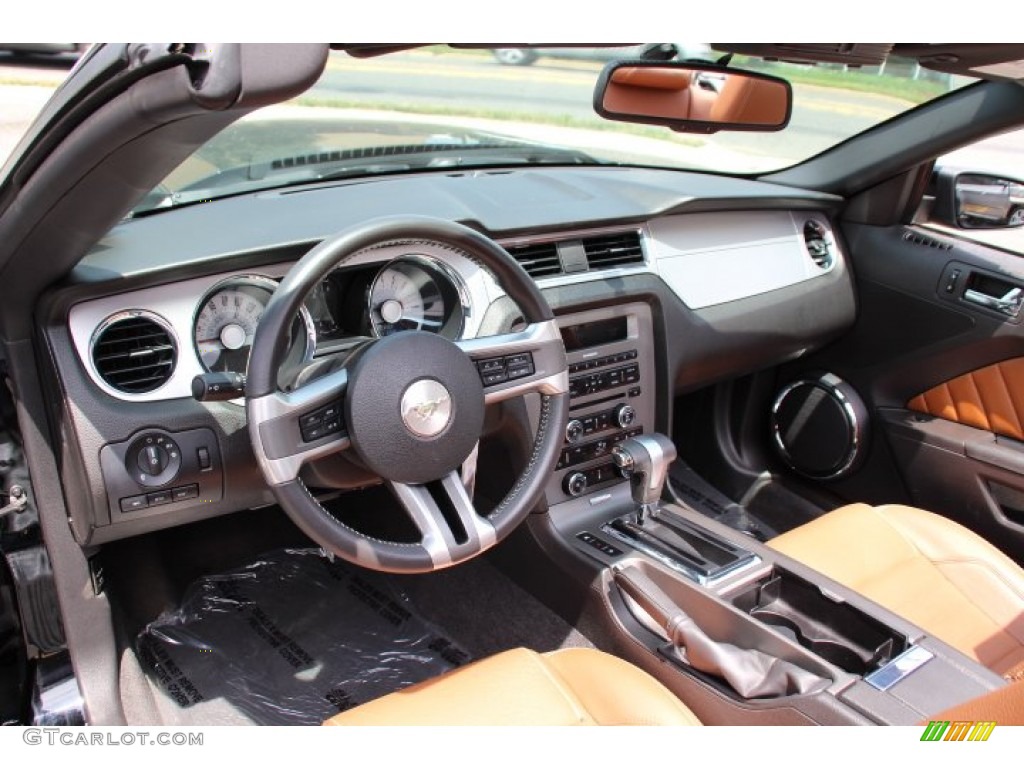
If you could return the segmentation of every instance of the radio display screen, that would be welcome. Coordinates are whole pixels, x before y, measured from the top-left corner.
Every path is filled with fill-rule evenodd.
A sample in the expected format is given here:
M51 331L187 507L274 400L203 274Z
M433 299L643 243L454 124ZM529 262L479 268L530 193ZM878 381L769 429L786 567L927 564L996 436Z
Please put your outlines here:
M561 333L567 353L591 347L599 346L627 339L627 316L622 316L616 318L578 325L568 326L561 328Z

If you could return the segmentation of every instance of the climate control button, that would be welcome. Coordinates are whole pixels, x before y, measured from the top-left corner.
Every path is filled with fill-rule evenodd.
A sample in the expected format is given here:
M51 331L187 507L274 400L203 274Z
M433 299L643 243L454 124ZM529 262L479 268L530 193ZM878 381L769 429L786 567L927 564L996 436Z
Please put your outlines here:
M563 489L568 496L577 497L583 494L586 490L588 483L586 475L581 472L572 472L566 476L563 482Z
M621 405L615 409L615 421L619 427L625 429L630 427L636 421L636 412L632 405Z

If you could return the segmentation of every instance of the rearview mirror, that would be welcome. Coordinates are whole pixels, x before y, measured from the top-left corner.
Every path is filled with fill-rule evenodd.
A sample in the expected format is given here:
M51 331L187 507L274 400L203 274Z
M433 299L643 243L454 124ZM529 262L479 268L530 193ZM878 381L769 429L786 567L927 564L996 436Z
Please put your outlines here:
M963 229L998 229L1024 227L1024 182L1006 177L976 172L959 172L946 168L937 170L933 217Z
M667 126L678 132L711 133L721 130L770 132L785 129L791 116L792 90L789 82L777 77L713 65L673 62L618 61L610 63L601 74L595 90L594 109L603 117L614 120Z

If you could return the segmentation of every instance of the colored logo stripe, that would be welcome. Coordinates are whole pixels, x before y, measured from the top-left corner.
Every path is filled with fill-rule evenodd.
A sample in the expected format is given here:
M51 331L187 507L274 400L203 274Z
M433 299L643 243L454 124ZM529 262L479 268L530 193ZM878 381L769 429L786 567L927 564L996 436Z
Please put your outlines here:
M943 741L964 741L974 724L970 721L957 721L951 723L948 731Z
M987 741L996 725L996 721L929 721L920 739L922 741Z
M993 721L981 721L976 723L968 739L972 741L987 741L997 723Z

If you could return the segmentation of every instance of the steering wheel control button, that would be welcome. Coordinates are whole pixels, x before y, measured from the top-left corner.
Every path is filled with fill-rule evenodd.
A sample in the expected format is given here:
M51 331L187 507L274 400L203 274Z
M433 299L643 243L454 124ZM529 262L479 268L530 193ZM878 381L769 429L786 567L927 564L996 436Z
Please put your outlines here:
M509 379L506 369L506 363L505 358L492 358L477 362L477 367L480 373L481 380L484 386L491 386L505 382Z
M473 450L483 429L484 399L480 369L457 345L437 334L423 331L408 331L384 337L367 346L350 368L344 404L344 419L355 452L370 471L398 483L421 484L436 480L460 467Z
M505 358L492 358L490 359L482 360L477 363L477 366L481 374L486 374L499 372L503 372L505 369Z
M336 401L311 412L302 415L299 419L299 424L302 440L307 443L316 441L325 437L341 433L344 427L344 423L341 413L342 407L340 401Z
M407 429L419 436L432 437L438 435L447 428L451 418L452 404L450 393L442 384L432 379L421 379L412 383L403 394L400 407L403 421Z
M502 383L505 383L508 379L507 373L503 370L481 375L481 380L484 386L491 386Z
M512 355L505 358L508 379L513 380L533 375L535 371L533 359L531 353L519 353L521 354Z
M535 373L534 363L532 353L526 352L499 358L492 358L478 361L477 366L483 386L490 386L530 376Z
M179 446L168 436L157 433L147 433L136 439L128 449L125 459L125 467L138 485L146 487L159 487L172 481L178 474L181 467L181 452Z

